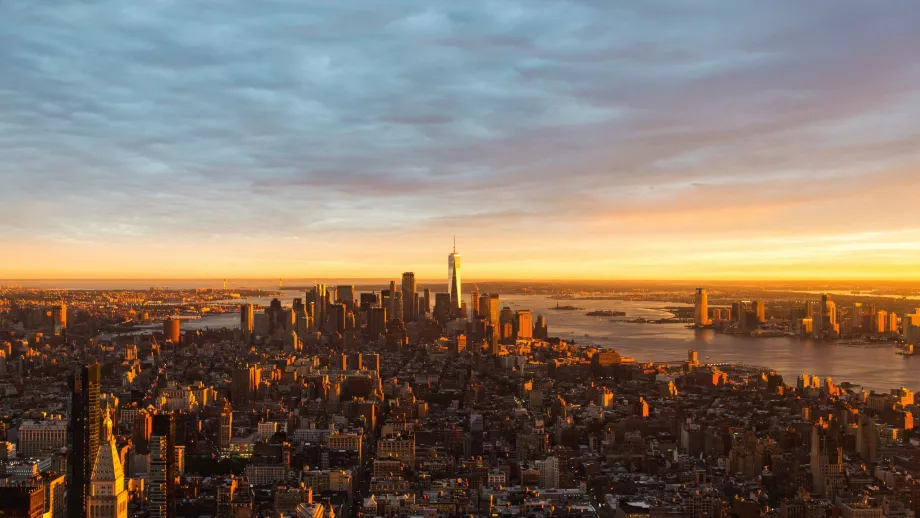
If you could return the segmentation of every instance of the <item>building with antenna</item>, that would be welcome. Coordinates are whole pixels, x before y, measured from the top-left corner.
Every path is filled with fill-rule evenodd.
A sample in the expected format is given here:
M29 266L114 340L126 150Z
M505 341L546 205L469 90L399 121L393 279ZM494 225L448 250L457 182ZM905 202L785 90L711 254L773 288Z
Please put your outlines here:
M461 262L460 260L461 256L456 251L456 236L454 236L454 244L452 253L448 257L448 291L450 295L451 309L456 312L460 311L462 301Z

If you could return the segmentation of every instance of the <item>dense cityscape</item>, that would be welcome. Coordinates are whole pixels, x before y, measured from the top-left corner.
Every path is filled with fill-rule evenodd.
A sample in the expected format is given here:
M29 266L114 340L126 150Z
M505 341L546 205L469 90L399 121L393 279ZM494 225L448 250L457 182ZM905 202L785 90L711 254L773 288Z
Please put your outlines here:
M465 289L459 252L449 253L447 279L421 287L411 271L377 290L315 284L283 306L280 291L258 288L147 289L69 290L8 286L0 289L0 432L0 511L6 516L37 518L311 517L520 516L643 517L914 517L920 508L920 438L913 430L919 408L909 387L867 391L846 380L701 358L695 349L664 362L626 356L612 348L553 336L553 315L586 310L576 305L590 300L671 299L668 319L634 321L626 311L594 311L586 314L620 317L624 326L671 326L691 334L706 329L747 337L780 336L789 341L818 340L837 348L860 341L910 356L920 327L917 313L897 313L910 299L893 297L838 306L829 293L737 301L737 288L586 292L558 286L509 284L506 291L539 292L556 303L543 314L503 304L503 293ZM235 325L183 329L184 324L230 313Z
M920 518L920 87L920 1L414 0L0 0L0 518Z

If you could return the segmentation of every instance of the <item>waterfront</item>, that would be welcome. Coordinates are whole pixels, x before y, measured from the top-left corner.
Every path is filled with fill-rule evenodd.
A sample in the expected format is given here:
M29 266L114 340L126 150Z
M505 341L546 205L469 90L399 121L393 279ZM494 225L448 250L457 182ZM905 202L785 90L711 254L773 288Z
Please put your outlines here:
M502 305L517 309L532 309L536 315L546 315L551 335L582 344L615 349L625 356L633 357L640 362L661 362L684 360L688 349L697 350L701 361L712 363L737 362L774 369L783 374L787 383L794 384L797 376L804 373L825 377L830 376L838 383L846 381L879 391L905 386L920 392L920 358L896 355L896 348L889 344L853 344L781 338L756 338L720 334L713 331L688 329L684 324L631 324L624 321L637 318L658 319L673 316L664 308L688 304L647 301L585 300L565 301L585 310L562 311L550 310L558 302L541 295L511 295L502 298ZM239 325L239 316L234 312L181 323L184 330L209 328L235 327ZM589 317L585 315L588 311L604 309L627 312L625 317ZM303 297L303 292L286 290L281 298L283 304L289 307L294 297ZM250 302L267 305L271 298L258 298Z

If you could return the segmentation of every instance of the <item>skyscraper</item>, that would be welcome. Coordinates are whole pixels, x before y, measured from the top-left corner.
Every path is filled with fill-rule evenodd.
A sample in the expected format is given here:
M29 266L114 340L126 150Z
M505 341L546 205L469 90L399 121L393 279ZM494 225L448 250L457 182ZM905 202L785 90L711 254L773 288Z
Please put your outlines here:
M252 304L247 303L245 304L241 304L240 309L240 327L243 340L247 341L252 337L253 327L253 308Z
M500 309L500 299L499 294L495 293L481 295L479 307L481 317L490 322L495 323L497 322Z
M229 453L232 436L232 421L233 417L231 404L225 400L224 407L220 416L218 444L220 451L224 453Z
M91 477L90 493L87 498L86 513L91 518L127 518L128 494L125 488L124 479L124 469L121 463L112 430L113 423L107 415L103 423L104 440L96 455Z
M426 315L431 312L431 292L429 288L424 288L424 298L423 305Z
M253 366L245 365L233 371L231 383L231 395L232 403L239 409L251 403L257 394L258 389L261 382L261 372L257 367Z
M516 339L521 340L529 340L533 338L533 315L531 310L518 310L515 314Z
M418 316L418 305L416 297L416 282L414 272L404 272L402 275L402 292L403 314L403 320L407 322L416 320Z
M149 507L151 518L175 518L175 488L177 476L175 446L175 422L171 414L161 414L154 416L153 431L151 438L150 466Z
M470 311L469 318L472 320L480 315L480 295L479 290L475 289L471 292L470 299Z
M711 324L708 314L708 294L706 290L702 288L696 288L694 322L697 328L701 328Z
M456 251L456 240L454 237L454 245L453 252L448 257L448 289L451 299L451 308L453 312L458 312L461 308L462 285L461 280L461 266L460 255Z
M82 366L79 378L73 375L71 379L72 393L70 423L72 438L72 446L70 462L71 482L68 492L68 513L70 518L86 518L86 508L87 498L90 492L90 484L95 456L99 449L100 429L100 407L99 403L101 372L99 364Z
M63 302L60 303L52 308L53 324L54 328L53 331L55 336L60 336L66 332L67 322L67 305Z
M163 321L164 340L173 342L174 344L178 344L180 337L181 321L177 319L168 318Z
M837 321L837 311L835 302L831 298L829 294L823 294L821 302L821 333L826 336L835 336L839 334L839 327Z

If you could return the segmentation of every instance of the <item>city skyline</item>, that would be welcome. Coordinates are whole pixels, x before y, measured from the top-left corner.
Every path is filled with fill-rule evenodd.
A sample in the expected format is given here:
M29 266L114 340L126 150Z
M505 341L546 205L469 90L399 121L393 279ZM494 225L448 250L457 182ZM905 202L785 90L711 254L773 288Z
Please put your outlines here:
M624 7L601 2L401 3L370 7L365 2L320 3L310 10L282 1L260 4L232 0L217 12L190 3L148 3L115 10L103 3L16 2L0 4L0 19L11 20L0 45L0 75L7 78L0 101L5 131L0 132L0 238L6 246L0 278L390 277L410 267L422 278L441 278L448 237L457 232L471 279L920 279L914 260L920 241L920 209L913 201L920 135L920 105L916 92L920 70L919 7L910 3L835 2L834 7L787 2L676 6L649 2Z

